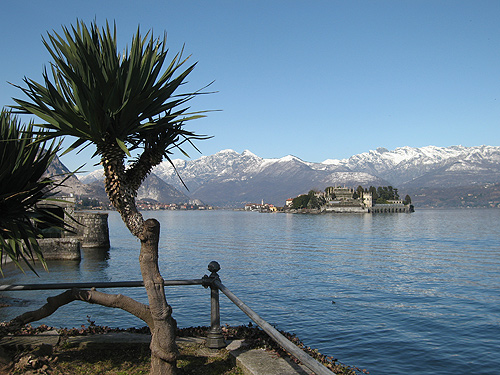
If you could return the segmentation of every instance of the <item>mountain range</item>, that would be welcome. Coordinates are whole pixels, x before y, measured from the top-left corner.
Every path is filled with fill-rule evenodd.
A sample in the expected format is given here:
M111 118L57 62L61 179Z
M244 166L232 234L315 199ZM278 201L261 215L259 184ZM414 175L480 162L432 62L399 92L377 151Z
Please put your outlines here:
M471 147L459 146L445 147L427 146L422 148L401 147L391 151L384 148L380 148L344 159L329 159L320 163L308 162L291 155L274 159L262 158L247 150L241 153L231 150L224 150L212 155L193 160L173 159L174 168L169 162L164 162L154 168L151 178L157 181L152 186L144 185L140 196L163 201L173 192L180 199L196 198L208 204L223 207L240 207L247 203L258 203L262 201L280 206L284 205L285 200L307 192L312 189L323 190L328 186L391 186L398 188L401 196L409 194L417 207L461 207L496 206L500 204L500 146L479 146ZM102 169L79 178L82 183L91 185L102 184ZM160 196L160 190L174 188L171 193ZM176 169L189 190L185 189L177 175Z
M78 177L78 173L71 174L67 167L56 157L47 170L47 175L53 176L56 181L60 181L64 180L61 187L58 188L59 194L67 196L71 195L96 199L102 202L110 202L104 188L104 176L102 170L98 170L86 175ZM191 203L201 204L201 202L192 199L185 194L165 182L159 178L152 172L144 181L138 191L137 199L146 199L166 203L174 203L178 204Z

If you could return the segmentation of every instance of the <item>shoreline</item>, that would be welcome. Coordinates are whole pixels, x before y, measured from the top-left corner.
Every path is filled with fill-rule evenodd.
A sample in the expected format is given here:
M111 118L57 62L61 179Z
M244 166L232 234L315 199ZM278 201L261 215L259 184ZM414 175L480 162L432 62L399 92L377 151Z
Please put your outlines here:
M15 334L6 335L0 338L0 362L4 363L10 359L11 365L16 356L12 354L12 347L16 352L23 351L42 352L45 362L51 362L46 353L52 353L59 348L75 347L102 351L102 345L114 347L125 345L132 345L137 350L143 351L150 346L150 332L148 327L123 329L98 326L89 321L90 325L86 327L57 329L44 325L34 328L29 324L22 328ZM242 367L245 374L262 375L283 374L286 367L286 374L306 375L311 372L280 347L261 329L253 325L232 327L226 325L221 328L227 346L219 350L227 351L233 356L235 366ZM316 350L306 347L295 335L282 331L294 344L313 357L334 373L342 373L348 375L355 375L367 372L356 367L348 366L331 357L324 356ZM189 327L178 329L176 340L182 349L182 343L193 343L204 347L206 338L210 331L210 327ZM217 350L205 348L212 355Z

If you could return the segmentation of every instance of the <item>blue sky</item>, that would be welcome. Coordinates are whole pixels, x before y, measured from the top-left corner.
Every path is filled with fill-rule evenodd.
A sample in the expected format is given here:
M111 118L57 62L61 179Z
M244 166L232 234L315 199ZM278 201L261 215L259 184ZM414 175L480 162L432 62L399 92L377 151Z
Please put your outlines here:
M190 87L197 88L215 80L210 89L219 93L197 98L192 103L193 109L218 109L206 118L187 124L189 128L215 137L197 144L204 156L229 148L240 152L247 149L262 157L271 158L292 154L306 161L318 162L334 158L339 159L380 147L391 149L402 146L500 145L500 1L425 0L313 1L286 0L281 1L191 0L176 1L52 0L48 1L10 1L2 3L0 78L0 102L2 106L13 104L12 97L22 97L22 92L6 82L21 84L24 76L40 81L43 68L50 60L41 42L42 34L75 23L77 18L89 23L95 19L102 25L107 20L116 22L120 44L124 49L139 25L144 33L151 28L158 37L166 31L171 52L177 52L185 43L185 50L198 65L189 80ZM93 169L88 153L71 154L62 159L71 170L87 161L87 170ZM197 158L201 155L192 149L191 158Z

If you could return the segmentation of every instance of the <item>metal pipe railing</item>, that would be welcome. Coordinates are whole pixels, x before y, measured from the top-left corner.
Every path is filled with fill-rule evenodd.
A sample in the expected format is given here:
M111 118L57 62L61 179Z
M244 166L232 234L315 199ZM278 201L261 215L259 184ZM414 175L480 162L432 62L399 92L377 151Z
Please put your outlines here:
M226 287L222 283L217 273L220 269L220 265L214 261L209 264L208 270L212 272L210 276L204 276L205 283L204 284L205 287L210 286L212 290L216 289L222 291L226 296L231 301L271 337L277 343L317 375L331 375L334 373L294 344L273 327L248 306ZM219 306L219 294L212 293L212 324L210 332L222 336L220 327ZM207 344L210 348L210 340L207 340ZM216 348L216 341L214 340L213 347ZM217 308L213 309L215 303ZM213 316L214 312L217 316Z
M217 262L213 261L208 264L208 269L211 273L209 277L205 275L203 279L205 287L210 287L211 291L211 324L206 343L208 348L214 349L218 349L226 347L220 324L220 314L219 289L214 284L214 280L220 280L217 273L220 269L220 266Z
M333 372L305 352L290 341L266 321L263 319L226 287L219 280L215 280L214 285L221 291L239 308L261 328L276 342L284 349L296 358L303 364L317 375L332 375Z
M132 287L143 287L144 285L143 281L120 281L118 282L96 282L74 283L59 283L37 284L22 284L0 285L0 291L37 290L52 290L61 289L84 288L109 288ZM189 280L164 280L164 286L190 285L202 285L205 281L202 279L193 279Z

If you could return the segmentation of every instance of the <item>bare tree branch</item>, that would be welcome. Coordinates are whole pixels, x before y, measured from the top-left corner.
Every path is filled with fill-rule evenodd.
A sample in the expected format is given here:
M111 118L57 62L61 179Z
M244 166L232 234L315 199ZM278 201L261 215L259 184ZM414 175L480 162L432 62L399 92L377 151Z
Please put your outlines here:
M154 322L150 311L149 306L136 301L129 297L119 294L109 294L97 291L95 289L85 290L74 288L55 296L47 298L47 303L38 309L27 312L11 320L5 328L8 332L12 332L29 323L40 320L54 313L60 307L77 300L114 308L119 308L132 314L142 320L152 329L154 328Z

